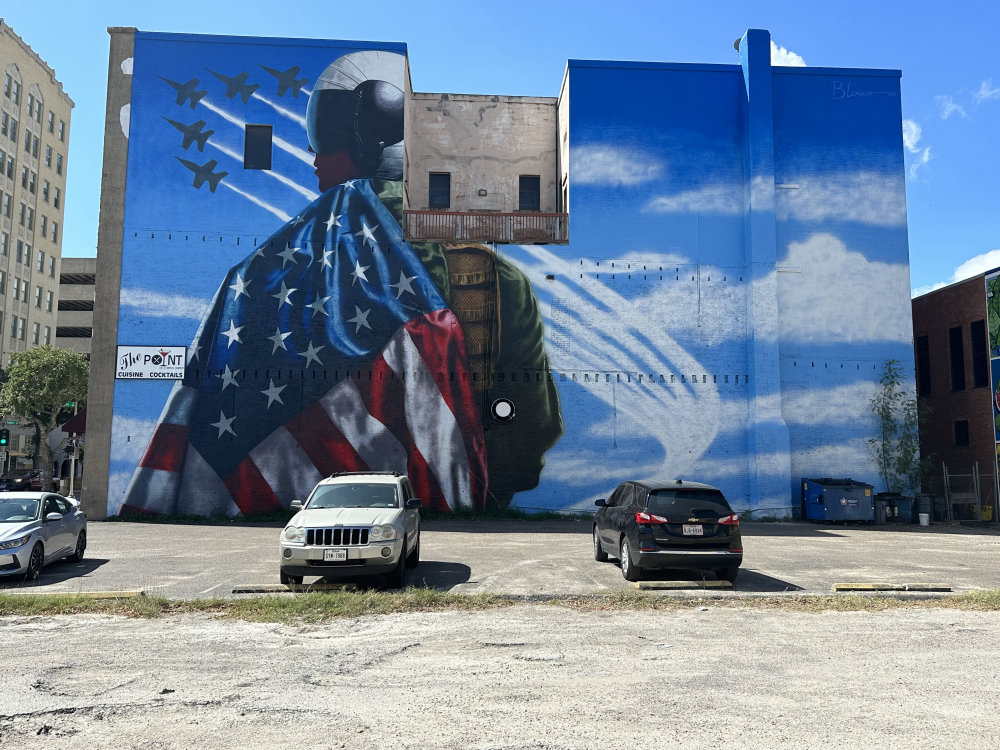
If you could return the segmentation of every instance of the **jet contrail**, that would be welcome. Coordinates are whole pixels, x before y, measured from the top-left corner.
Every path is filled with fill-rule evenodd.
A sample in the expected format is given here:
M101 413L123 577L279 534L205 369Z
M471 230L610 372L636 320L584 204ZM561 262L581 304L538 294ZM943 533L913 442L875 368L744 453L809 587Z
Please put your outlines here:
M219 183L275 215L283 222L287 223L292 217L276 207L271 205L260 199L240 189L225 181Z
M305 197L312 203L320 195L300 185L291 179L273 170L261 170L266 174L294 190ZM215 142L209 141L208 144L238 162L242 163L242 156L231 149Z
M314 160L312 155L307 151L297 147L278 137L273 137L273 143L280 148L306 164L312 166ZM245 129L247 123L237 118L203 98L199 103L241 129Z
M262 95L255 92L252 97L261 101L273 108L280 114L295 122L305 129L306 127L306 118L293 111L283 107L276 103L271 101Z

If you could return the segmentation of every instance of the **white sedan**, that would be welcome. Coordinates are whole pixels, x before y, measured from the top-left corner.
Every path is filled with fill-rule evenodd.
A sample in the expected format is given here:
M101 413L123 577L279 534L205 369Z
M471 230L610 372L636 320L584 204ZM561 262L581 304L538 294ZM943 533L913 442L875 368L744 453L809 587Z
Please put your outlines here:
M64 558L74 561L83 560L87 542L86 526L87 516L80 509L77 501L51 492L0 492L0 576L22 576L29 581L37 579L43 566Z

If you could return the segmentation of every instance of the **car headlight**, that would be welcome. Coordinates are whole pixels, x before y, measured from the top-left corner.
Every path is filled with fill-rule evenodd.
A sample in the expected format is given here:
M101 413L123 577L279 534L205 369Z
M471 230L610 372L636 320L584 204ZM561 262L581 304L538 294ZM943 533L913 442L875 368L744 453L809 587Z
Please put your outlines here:
M304 541L305 536L303 528L296 526L286 526L283 532L284 539L289 542L299 542Z
M21 537L1 543L0 544L0 550L5 550L17 548L27 543L30 539L30 534Z
M396 528L390 524L384 524L382 525L376 525L372 526L370 536L371 540L376 541L387 541L395 539L397 536Z

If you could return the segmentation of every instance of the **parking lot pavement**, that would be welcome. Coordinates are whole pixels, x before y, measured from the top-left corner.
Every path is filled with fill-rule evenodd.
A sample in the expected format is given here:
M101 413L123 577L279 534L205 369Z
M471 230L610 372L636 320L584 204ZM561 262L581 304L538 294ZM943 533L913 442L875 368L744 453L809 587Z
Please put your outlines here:
M712 589L713 594L746 595L791 592L828 594L837 583L902 584L945 584L955 591L1000 588L1000 530L993 526L934 525L834 526L799 523L743 523L744 565L732 590ZM31 591L39 593L143 592L177 599L233 596L234 587L278 583L277 543L280 526L184 525L90 522L87 555L82 563L61 562L45 568L35 585L0 578L0 591ZM434 521L423 524L420 566L408 572L408 584L461 593L497 593L540 596L585 595L630 587L614 562L598 563L593 559L590 524L586 521ZM679 573L646 575L647 581L666 582L696 591L702 576Z

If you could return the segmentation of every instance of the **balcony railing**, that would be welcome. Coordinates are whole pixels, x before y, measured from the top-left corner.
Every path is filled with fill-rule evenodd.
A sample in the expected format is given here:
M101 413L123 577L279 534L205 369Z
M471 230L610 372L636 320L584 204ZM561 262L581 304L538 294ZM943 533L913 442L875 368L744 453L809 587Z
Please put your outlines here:
M489 243L514 244L568 244L568 213L518 212L514 213L405 210L404 215L404 235L410 241L457 241L464 240Z

